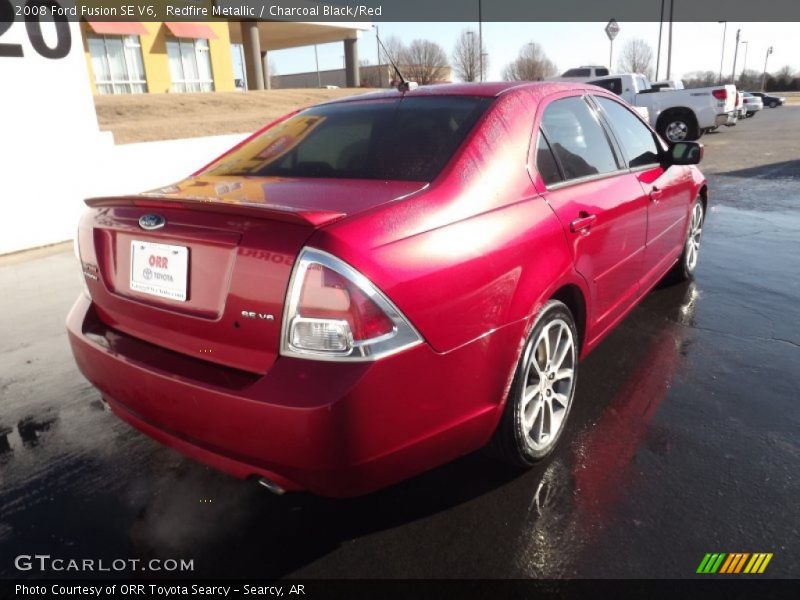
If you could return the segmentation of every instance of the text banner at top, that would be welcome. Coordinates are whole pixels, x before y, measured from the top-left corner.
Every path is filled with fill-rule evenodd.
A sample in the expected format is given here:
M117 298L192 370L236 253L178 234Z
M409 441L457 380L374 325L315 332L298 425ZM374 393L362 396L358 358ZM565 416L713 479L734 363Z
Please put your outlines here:
M0 0L0 21L25 20L147 21L272 20L280 21L353 22L533 22L606 22L610 19L632 22L655 22L661 20L662 0L434 0L329 0L325 2L309 0L58 0ZM673 20L680 22L714 22L723 19L733 22L800 22L800 0L761 0L755 4L728 0L665 0L664 18L668 17L672 5Z

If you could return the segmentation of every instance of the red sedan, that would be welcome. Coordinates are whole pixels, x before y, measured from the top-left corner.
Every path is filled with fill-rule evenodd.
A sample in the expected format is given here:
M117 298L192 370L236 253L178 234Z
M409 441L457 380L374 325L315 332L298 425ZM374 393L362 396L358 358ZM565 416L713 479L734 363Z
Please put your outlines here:
M69 338L78 366L119 416L162 443L239 478L256 478L273 491L306 490L329 496L352 496L383 487L489 444L505 459L525 467L551 453L565 428L578 380L579 361L669 272L686 279L694 273L707 200L706 181L697 168L703 146L688 141L667 146L629 106L601 88L571 83L489 83L439 86L358 96L312 107L274 122L182 182L144 194L89 200L76 240L85 288L68 317Z

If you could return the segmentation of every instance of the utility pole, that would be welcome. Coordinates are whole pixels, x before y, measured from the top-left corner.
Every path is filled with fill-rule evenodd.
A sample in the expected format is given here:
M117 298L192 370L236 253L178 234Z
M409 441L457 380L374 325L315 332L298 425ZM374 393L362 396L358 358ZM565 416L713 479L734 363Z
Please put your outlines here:
M731 79L731 83L735 83L735 74L738 51L741 29L737 29L735 50L732 73Z
M743 61L743 66L740 78L741 81L744 82L745 71L746 69L747 54L749 46L749 45L748 41L742 41L741 43L745 45L745 51Z
M380 50L379 29L377 25L372 25L375 29L376 37L377 62L377 66L379 83L379 88L383 88L382 75L382 71Z
M314 46L315 58L317 77L318 84L318 88L322 88L321 82L321 78L319 66L317 45L315 44Z
M765 92L765 82L767 71L767 62L769 57L773 52L773 48L771 45L767 50L765 59L764 68L761 85L761 92Z
M722 74L724 57L727 22L728 21L718 21L718 23L724 23L722 46L718 84L722 85Z
M479 27L478 40L480 51L480 57L479 64L480 74L479 81L483 82L484 78L483 55L482 32L482 0L478 0L478 23Z
M671 60L672 50L673 28L674 4L674 0L670 0L669 28L668 35L668 45L667 68L666 79L670 79L671 75Z
M661 10L660 15L659 30L657 52L657 62L655 76L655 80L658 81L659 80L660 58L662 43L662 38L665 4L665 0L661 0Z

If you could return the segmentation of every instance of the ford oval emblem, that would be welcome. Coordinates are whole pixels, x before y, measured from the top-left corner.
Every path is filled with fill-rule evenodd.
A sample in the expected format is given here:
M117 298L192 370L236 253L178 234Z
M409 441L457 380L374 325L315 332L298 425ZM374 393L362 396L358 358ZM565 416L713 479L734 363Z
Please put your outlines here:
M140 227L146 230L153 230L158 229L164 226L166 222L165 218L160 215L156 214L147 214L140 217L138 222Z

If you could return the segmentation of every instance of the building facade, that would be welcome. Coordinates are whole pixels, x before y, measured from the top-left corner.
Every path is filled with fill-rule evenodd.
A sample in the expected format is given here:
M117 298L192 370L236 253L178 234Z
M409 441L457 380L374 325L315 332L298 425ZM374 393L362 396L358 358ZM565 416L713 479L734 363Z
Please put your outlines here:
M358 62L357 41L362 31L369 28L368 24L357 24L274 22L200 22L81 22L80 29L92 94L163 93L234 91L237 87L233 64L234 51L243 57L245 73L240 85L249 89L266 89L270 87L268 51L338 41L343 41L346 61L342 86L356 87L360 85Z

